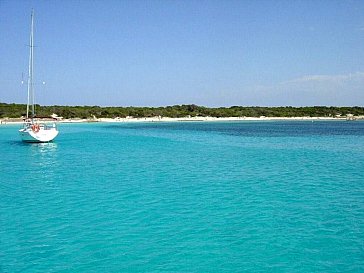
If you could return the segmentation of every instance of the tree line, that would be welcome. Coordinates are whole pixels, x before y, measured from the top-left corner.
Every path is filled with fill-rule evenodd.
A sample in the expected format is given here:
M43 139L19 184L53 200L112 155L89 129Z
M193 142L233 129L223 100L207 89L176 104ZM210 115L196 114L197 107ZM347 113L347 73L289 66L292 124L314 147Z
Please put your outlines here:
M124 118L129 116L138 118L147 117L157 117L155 116L178 118L190 116L194 117L198 116L205 117L209 116L214 117L258 117L262 116L271 117L302 117L306 116L311 117L334 117L338 115L345 116L348 114L352 114L356 116L360 115L364 115L364 107L331 107L323 106L301 107L293 107L289 106L281 107L238 106L212 108L192 104L188 105L178 105L162 107L111 107L89 106L61 106L57 105L51 106L47 106L35 105L37 116L47 117L53 114L66 118L80 118L84 119L96 117L97 118L115 118L117 117ZM0 118L18 118L26 116L26 105L13 103L9 104L5 103L0 103Z

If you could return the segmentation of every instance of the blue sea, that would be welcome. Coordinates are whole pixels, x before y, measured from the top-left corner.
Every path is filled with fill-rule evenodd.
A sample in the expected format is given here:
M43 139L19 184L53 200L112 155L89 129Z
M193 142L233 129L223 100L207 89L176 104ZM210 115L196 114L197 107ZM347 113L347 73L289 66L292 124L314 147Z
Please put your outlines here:
M59 124L60 134L53 143L39 144L23 144L18 135L19 125L0 125L0 273L30 272L364 272L364 122L329 121L243 121L237 122L104 123L80 124Z

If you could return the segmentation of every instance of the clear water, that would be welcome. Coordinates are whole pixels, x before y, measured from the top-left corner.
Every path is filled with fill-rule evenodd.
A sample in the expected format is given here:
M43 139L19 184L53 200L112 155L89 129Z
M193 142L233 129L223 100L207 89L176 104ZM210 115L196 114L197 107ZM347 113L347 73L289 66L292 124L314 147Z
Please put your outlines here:
M18 140L17 125L0 126L0 272L245 272L364 272L364 122L274 122L187 123L148 123L130 124L112 123L60 125L60 135L53 144L24 144Z

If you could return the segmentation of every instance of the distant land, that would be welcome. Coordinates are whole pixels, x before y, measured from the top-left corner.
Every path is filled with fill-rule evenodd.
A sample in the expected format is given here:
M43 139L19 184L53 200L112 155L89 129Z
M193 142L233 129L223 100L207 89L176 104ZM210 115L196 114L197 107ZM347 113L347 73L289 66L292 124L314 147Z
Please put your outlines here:
M344 117L348 115L359 116L364 116L364 107L355 106L355 107L316 106L304 107L293 107L289 106L277 107L241 106L222 107L214 108L207 107L192 104L188 105L177 105L161 107L111 107L89 106L61 106L57 105L51 106L46 106L36 105L36 110L37 116L48 117L55 114L66 119L78 118L82 119L97 118L121 118L132 117L136 118L159 117L179 118L188 117L215 117L219 118L234 117L292 117ZM20 118L25 116L26 108L26 104L4 103L0 103L0 118Z

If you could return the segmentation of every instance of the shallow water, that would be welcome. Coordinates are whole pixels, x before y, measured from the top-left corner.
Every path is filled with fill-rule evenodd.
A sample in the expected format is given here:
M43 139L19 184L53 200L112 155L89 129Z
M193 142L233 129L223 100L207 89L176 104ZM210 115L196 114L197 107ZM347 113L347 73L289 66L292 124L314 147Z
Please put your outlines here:
M244 122L210 122L60 124L60 136L51 144L22 144L17 133L18 125L0 126L0 272L257 272L364 272L364 122L312 122L300 121Z

